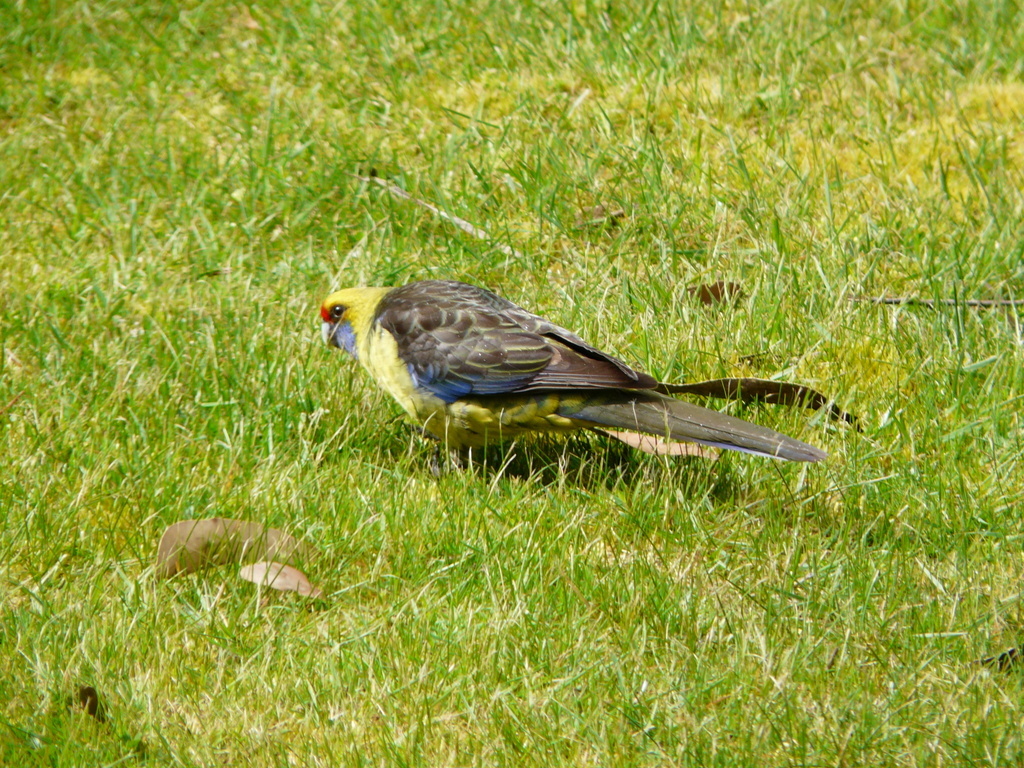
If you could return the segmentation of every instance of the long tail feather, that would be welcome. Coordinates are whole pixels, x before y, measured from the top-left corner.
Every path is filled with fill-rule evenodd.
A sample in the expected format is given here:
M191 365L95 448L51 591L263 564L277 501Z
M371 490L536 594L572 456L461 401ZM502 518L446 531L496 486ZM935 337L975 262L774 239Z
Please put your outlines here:
M675 441L686 441L768 457L793 461L817 462L827 457L827 453L815 447L768 428L670 397L655 394L625 393L619 396L585 398L582 402L566 402L561 415L595 426L615 428L640 432Z

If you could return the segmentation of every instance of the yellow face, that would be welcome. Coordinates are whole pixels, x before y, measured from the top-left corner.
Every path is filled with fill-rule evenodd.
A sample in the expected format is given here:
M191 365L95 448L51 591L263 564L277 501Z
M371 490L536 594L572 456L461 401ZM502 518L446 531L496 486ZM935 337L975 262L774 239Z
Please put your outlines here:
M350 307L336 299L338 292L328 297L321 306L322 328L322 336L325 343L345 350L358 359L355 334L351 324L347 318Z
M325 342L347 351L358 359L360 355L358 347L364 343L375 311L382 297L392 289L384 288L357 287L340 290L329 295L321 305L320 312L323 324L322 331Z

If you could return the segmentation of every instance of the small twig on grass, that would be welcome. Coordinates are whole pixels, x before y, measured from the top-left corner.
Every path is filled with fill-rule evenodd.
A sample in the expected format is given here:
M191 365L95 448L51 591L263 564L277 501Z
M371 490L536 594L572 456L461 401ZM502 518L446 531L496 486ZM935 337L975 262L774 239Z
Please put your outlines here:
M459 217L445 211L433 204L412 195L391 181L375 176L366 177L356 175L357 179L365 183L373 183L383 188L396 197L410 201L428 210L441 218L450 222L463 231L477 239L494 242L488 232ZM494 243L495 247L507 255L518 258L523 255L509 246L501 243Z
M10 400L4 405L0 409L0 416L4 415L8 411L24 396L25 392L23 391L18 393Z
M923 306L931 308L938 306L962 306L987 308L994 307L1011 307L1024 306L1024 299L924 299L912 297L877 297L851 296L849 301L872 303L882 305L900 305Z
M1024 646L1012 648L997 655L976 660L974 663L984 666L993 667L1001 671L1007 671L1018 665L1024 655Z
M741 378L726 378L683 384L660 383L656 389L659 393L672 395L689 394L724 399L738 399L745 403L761 401L765 403L802 406L816 410L827 408L827 413L834 419L848 422L861 432L857 417L843 411L837 405L824 395L806 386L787 382L745 377Z

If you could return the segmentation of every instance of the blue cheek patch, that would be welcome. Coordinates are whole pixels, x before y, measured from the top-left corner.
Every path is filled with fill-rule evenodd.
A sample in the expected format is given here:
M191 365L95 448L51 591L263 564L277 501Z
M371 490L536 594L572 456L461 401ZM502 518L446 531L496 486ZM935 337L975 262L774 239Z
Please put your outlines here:
M346 322L338 324L333 333L334 340L337 343L356 359L358 358L355 335L350 324Z

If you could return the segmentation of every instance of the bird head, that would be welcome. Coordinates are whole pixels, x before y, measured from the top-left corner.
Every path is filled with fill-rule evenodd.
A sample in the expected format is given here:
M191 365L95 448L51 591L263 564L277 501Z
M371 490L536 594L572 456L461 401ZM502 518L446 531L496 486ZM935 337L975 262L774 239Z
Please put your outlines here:
M329 295L321 305L322 335L325 343L343 349L358 359L358 339L365 338L369 330L376 308L384 294L391 290L390 288L371 288L361 287L341 290Z

